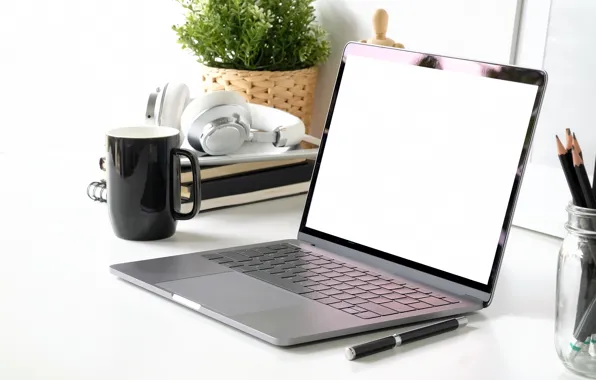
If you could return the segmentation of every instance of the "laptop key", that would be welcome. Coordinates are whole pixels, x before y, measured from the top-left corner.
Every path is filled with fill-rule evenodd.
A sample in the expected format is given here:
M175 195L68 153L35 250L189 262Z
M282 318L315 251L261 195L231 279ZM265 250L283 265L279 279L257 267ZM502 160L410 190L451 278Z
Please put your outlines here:
M293 282L299 282L306 281L307 279L299 275L295 275L292 279ZM290 270L288 273L293 273L293 274L295 273Z
M328 280L328 278L320 275L317 275L309 278L313 281L315 281L319 282Z
M341 266L341 265L334 263L329 263L331 264L327 264L323 265L323 267L329 269L333 269L340 268Z
M260 261L263 262L270 262L276 259L270 256L262 256L261 258L260 256Z
M297 274L305 273L307 271L301 268L297 268L295 267L287 270L289 271L287 272L291 272Z
M402 286L392 283L387 283L389 284L381 285L380 285L381 287L389 290L393 290L397 289L402 288Z
M233 268L245 266L244 265L243 263L236 262L232 262L230 263L226 263L225 265L230 268Z
M303 256L302 259L309 262L315 261L319 260L319 258L315 256L309 255L305 255L307 256Z
M225 252L221 254L225 255L227 257L239 262L247 261L251 261L252 259L235 252Z
M425 297L427 298L422 298L418 300L429 304L430 304L434 306L441 306L449 304L450 303L442 299L431 297Z
M354 288L346 284L340 283L337 285L332 286L336 289L341 290L347 290L354 289Z
M295 277L295 274L286 272L279 274L279 277L285 279L290 279L294 282L296 282L292 279Z
M366 293L358 294L358 297L365 299L369 299L378 297L378 295L368 292L364 292Z
M358 286L365 285L367 284L363 281L357 280L353 280L345 283L352 286Z
M346 272L345 275L353 277L365 276L366 275L362 272L356 271L352 271L350 272Z
M299 285L307 287L315 285L317 285L317 283L313 281L309 280L303 281L297 281L298 276L293 279L294 282L299 284Z
M342 274L335 272L328 272L330 273L325 273L323 274L325 277L332 278L342 277Z
M319 265L329 264L330 262L327 260L321 259L319 259L311 262L314 264Z
M310 278L320 276L319 274L308 271L306 272L301 274L302 277Z
M258 253L259 253L262 255L269 253L275 253L275 249L273 249L265 247L262 247L258 248L254 248L249 251L252 251Z
M407 296L396 293L391 293L383 295L383 297L393 300L397 299L406 298L406 297Z
M378 304L382 304L388 302L392 302L388 299L383 297L376 297L378 298L374 298L367 300L369 301Z
M446 295L433 292L432 292L428 295L436 298L444 298L448 297Z
M367 319L379 317L379 315L375 313L368 311L365 312L356 314L354 314L354 315L360 318Z
M333 269L337 272L340 273L344 273L353 271L353 269L352 268L348 268L344 266L342 267Z
M347 309L342 309L342 311L352 314L358 313L358 311L352 308L345 308Z
M290 246L283 244L277 244L275 245L267 246L268 249L275 250L279 250L288 248Z
M392 279L392 278L387 276L381 275L380 277L379 275L379 279L385 280L387 281L391 281Z
M321 284L324 285L331 286L336 285L340 285L341 283L332 279L328 279L330 280L322 281Z
M451 303L459 303L460 301L456 299L445 297L443 299L448 302Z
M366 303L364 303L357 305L360 307L383 316L394 314L396 313L396 311L392 309L370 302Z
M394 291L400 294L405 294L416 293L416 291L408 288L403 287L405 288L398 289Z
M335 303L332 303L328 304L328 305L338 309L341 309L350 308L352 305L348 303L344 302L339 302Z
M307 265L303 265L300 267L306 270L311 270L316 268L320 268L316 265L312 264L305 264Z
M392 292L393 291L381 288L379 289L370 290L370 292L374 294L381 295L392 293Z
M347 302L351 304L356 305L364 303L367 303L368 301L361 298L353 298L349 299L346 299L346 303Z
M267 270L275 268L272 265L268 264L262 264L256 267L257 270Z
M379 279L377 279L373 281L370 281L371 284L381 286L385 285L390 284L390 282L385 280ZM365 281L367 280L362 280Z
M377 289L381 289L378 286L374 285L367 284L365 285L358 286L359 288L364 290L369 291Z
M275 259L269 263L272 265L282 265L286 263L283 260L279 259Z
M280 268L285 269L290 269L294 268L294 265L291 263L285 263L280 266Z
M396 302L398 302L404 304L409 304L418 302L417 300L409 298L405 297L407 298L397 299L396 298Z
M325 273L330 272L332 271L329 269L318 267L320 268L311 269L309 270L315 273L321 274Z
M351 299L356 297L354 296L346 293L343 293L339 294L333 295L333 297L339 300L346 300Z
M245 273L248 275L280 287L294 293L299 294L308 293L313 291L308 288L292 282L280 278L264 272L256 271Z
M278 268L277 267L272 269L264 271L265 273L273 275L276 274L284 273L285 271L284 269Z
M325 298L317 299L317 301L324 304L337 303L337 299L327 296L326 297L328 298Z
M344 276L342 276L335 278L338 282L339 281L345 282L352 281L353 279L352 277L343 275Z
M363 293L367 292L363 290L358 288L353 288L349 289L343 290L347 293L355 295L362 293ZM347 286L347 284L342 284L345 286Z
M287 249L279 250L278 249L277 254L287 255L298 251L298 249L294 249L291 248Z
M217 259L222 259L220 258L224 257L219 254L206 254L201 256L210 260Z
M418 299L428 297L428 295L423 293L415 292L417 293L413 293L406 295L411 298Z
M232 262L232 259L226 258L227 257L222 257L224 258L214 259L212 260L220 264L223 264Z
M255 257L259 257L266 253L270 253L268 252L263 252L259 250L261 249L257 249L253 250L247 250L239 252L241 254L245 256L253 258ZM268 251L273 252L275 251L270 251L270 250Z
M369 275L364 275L366 276L358 277L359 280L367 282L371 281L372 283L372 281L377 279L376 277Z
M316 292L310 292L312 293L307 293L303 294L303 296L310 299L317 300L324 298L326 298L329 296Z
M366 309L361 308L357 306L352 306L352 309L356 310L358 312L366 312Z
M402 312L406 312L410 311L415 310L415 309L407 305L404 305L397 302L390 302L388 303L384 303L383 306L394 310L401 313Z
M417 303L412 303L407 306L417 309L424 309L432 307L432 305L427 304L423 302L415 302Z

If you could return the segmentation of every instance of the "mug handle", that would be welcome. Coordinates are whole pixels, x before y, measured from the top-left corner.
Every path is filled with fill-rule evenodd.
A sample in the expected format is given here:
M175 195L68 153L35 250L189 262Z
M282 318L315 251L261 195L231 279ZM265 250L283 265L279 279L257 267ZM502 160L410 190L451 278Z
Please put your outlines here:
M193 178L191 194L192 194L193 205L192 210L188 213L181 213L175 210L173 202L170 202L170 210L175 220L188 220L194 218L200 209L201 201L201 197L200 180L201 182L199 164L197 158L189 151L185 149L173 148L172 153L173 156L183 156L189 159L191 165L192 177ZM172 169L170 177L170 186L173 188L174 175Z

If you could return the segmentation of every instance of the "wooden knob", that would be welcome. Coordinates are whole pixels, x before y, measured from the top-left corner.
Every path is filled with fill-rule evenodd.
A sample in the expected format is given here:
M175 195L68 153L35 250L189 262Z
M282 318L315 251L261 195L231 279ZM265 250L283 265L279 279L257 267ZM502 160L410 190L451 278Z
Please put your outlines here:
M387 31L388 25L388 19L389 17L387 11L383 9L377 9L374 14L372 19L373 23L373 26L377 39L385 39Z

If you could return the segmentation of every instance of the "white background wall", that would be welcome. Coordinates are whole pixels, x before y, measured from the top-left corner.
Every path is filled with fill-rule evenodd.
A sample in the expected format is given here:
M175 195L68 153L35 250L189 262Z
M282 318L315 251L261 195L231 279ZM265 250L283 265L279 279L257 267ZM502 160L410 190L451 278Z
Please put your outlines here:
M517 0L318 0L317 7L320 23L330 32L333 51L328 63L322 68L316 100L317 106L313 120L313 130L317 128L321 129L324 123L336 69L341 57L341 51L346 42L353 40L367 39L374 35L372 27L372 17L376 8L386 9L389 15L388 37L404 44L406 49L417 50L504 63L509 63L515 39L518 8L522 2ZM362 126L369 132L375 126Z
M49 153L63 154L65 150L84 154L102 152L104 131L115 126L142 121L147 92L165 81L181 80L196 88L198 76L193 57L179 48L171 26L182 20L181 7L173 0L26 0L0 2L0 75L3 122L0 128L0 152L17 152L24 146L42 154ZM329 30L334 52L321 71L315 114L315 123L323 124L330 92L342 46L348 41L371 37L371 17L375 8L384 6L390 14L389 36L405 44L407 48L502 61L508 61L515 16L516 0L320 0L315 3L321 23Z

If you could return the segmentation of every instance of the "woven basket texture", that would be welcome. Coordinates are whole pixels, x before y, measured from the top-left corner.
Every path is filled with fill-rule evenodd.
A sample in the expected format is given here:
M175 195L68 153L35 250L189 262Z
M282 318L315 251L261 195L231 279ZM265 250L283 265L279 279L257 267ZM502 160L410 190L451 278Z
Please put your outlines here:
M201 66L201 80L203 92L209 92L225 90L238 92L250 103L266 105L286 111L300 118L306 126L306 134L310 133L310 125L317 79L318 67L313 67L299 70L287 71L257 71L215 68L206 66Z

